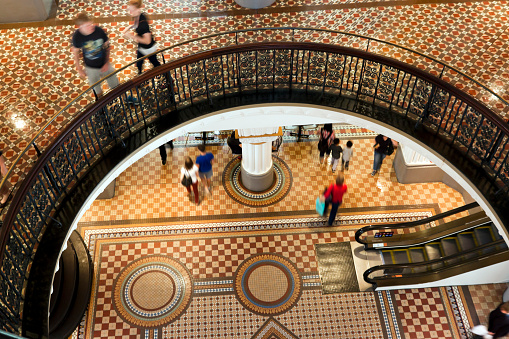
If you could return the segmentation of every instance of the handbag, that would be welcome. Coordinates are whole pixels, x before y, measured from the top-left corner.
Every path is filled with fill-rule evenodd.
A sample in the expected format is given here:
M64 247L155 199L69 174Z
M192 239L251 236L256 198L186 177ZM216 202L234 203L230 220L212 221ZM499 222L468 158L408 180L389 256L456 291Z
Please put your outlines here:
M181 184L186 187L187 187L193 184L192 180L191 176L190 176L188 171L186 169L187 175L185 173L182 179Z
M325 202L323 201L321 201L320 197L317 197L316 200L316 210L319 215L322 216L324 215L325 207Z

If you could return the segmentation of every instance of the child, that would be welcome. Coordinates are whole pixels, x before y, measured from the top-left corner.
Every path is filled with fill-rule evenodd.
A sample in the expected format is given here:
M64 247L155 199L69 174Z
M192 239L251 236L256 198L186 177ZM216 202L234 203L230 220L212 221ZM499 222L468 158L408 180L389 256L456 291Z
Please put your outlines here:
M353 144L351 140L346 143L346 147L344 151L343 150L342 167L342 172L344 169L348 170L349 166L349 162L353 154L353 150L352 148Z
M341 156L342 151L343 151L341 146L339 146L340 140L337 138L335 138L333 142L333 145L330 146L330 150L332 154L332 158L331 162L332 166L332 172L334 173L339 162L339 160Z

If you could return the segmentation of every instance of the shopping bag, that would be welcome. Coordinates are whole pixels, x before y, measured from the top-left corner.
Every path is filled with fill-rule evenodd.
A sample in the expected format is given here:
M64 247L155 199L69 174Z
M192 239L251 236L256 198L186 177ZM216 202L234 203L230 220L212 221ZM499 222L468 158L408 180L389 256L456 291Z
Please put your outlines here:
M322 216L324 215L325 203L320 197L317 197L316 202L316 210L319 215Z

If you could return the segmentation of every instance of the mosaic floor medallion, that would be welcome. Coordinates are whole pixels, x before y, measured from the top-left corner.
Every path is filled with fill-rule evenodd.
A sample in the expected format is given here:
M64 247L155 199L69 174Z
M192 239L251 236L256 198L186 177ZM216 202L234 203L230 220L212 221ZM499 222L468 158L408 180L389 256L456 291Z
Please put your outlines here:
M114 306L119 316L128 323L134 326L146 328L155 328L163 326L177 319L188 308L193 292L191 275L185 266L175 259L161 256L147 256L133 262L123 269L119 274L114 284Z
M281 256L274 254L259 254L246 259L239 267L236 272L234 278L234 287L235 293L239 301L244 307L253 312L262 315L277 315L286 312L297 303L302 293L302 280L297 268L291 261Z
M241 160L237 157L233 159L227 164L223 173L223 185L225 190L230 197L237 202L246 206L257 207L265 207L276 203L282 200L289 192L293 181L291 172L285 161L273 155L274 173L274 183L267 190L260 192L254 192L249 190L242 185L241 178Z

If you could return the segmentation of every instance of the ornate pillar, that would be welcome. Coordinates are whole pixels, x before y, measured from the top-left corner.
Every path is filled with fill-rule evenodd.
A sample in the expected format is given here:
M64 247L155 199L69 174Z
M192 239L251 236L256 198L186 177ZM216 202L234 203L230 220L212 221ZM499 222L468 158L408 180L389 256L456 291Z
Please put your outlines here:
M238 137L242 143L241 181L245 188L252 191L259 192L267 189L274 183L274 172L272 158L272 142L282 135L282 129L279 127L271 127L267 128L262 128L240 129L236 131Z

